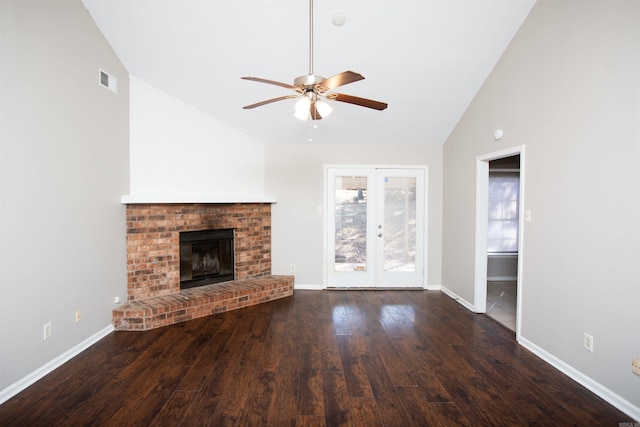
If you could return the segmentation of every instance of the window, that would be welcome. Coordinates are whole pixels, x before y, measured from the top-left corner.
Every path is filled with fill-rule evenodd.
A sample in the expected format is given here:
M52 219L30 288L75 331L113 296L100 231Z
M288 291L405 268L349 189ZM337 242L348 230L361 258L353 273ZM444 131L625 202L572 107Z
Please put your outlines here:
M488 204L489 208L488 219L488 253L514 253L518 251L519 220L519 172L510 170L511 171L489 171L489 200Z

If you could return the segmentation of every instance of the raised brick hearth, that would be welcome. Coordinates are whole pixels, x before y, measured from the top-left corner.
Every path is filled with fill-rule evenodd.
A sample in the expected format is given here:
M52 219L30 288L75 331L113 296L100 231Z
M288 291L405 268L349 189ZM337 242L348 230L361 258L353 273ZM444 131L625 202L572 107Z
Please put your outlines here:
M137 203L127 205L128 301L113 311L113 321L115 328L123 330L145 330L288 296L293 295L293 276L271 276L271 203ZM228 228L235 229L235 281L215 284L192 289L180 290L179 233L185 231Z
M121 330L135 330L139 331L152 329L180 322L249 306L293 295L293 276L268 276L259 278L227 282L183 290L175 294L132 301L113 311L113 322L116 329Z

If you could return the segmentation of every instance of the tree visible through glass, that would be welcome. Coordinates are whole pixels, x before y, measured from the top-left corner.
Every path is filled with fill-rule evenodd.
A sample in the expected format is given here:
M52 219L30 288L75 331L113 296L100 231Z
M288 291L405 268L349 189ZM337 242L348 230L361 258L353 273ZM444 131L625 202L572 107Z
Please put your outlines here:
M336 177L335 190L335 271L366 271L367 213L367 177L359 177Z
M384 227L383 231L384 241L384 272L415 272L416 242L416 177L386 177L384 184Z

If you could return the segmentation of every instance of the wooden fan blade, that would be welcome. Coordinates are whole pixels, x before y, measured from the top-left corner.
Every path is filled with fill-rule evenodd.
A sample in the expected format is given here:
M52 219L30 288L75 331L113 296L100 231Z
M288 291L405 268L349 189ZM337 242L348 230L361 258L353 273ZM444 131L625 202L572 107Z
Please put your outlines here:
M346 71L328 78L327 78L316 85L316 89L321 93L328 91L333 89L356 81L363 80L364 78L361 74L350 71Z
M290 84L271 80L255 77L241 77L241 80L242 79L259 82L270 84L280 86L289 89L296 90L298 89L294 86Z
M383 110L387 108L389 104L381 102L349 95L342 94L336 93L332 93L327 95L327 99L330 99L342 102L350 103L356 105L378 110Z
M290 99L298 97L300 95L286 95L288 96L283 96L259 102L254 104L248 105L243 107L243 109L250 109L275 102L287 99Z

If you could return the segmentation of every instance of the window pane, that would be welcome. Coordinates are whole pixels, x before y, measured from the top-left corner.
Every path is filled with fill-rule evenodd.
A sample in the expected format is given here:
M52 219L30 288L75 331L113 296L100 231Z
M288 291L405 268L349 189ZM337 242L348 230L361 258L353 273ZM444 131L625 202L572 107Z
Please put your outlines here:
M384 184L384 264L383 268L385 272L395 271L410 272L415 271L416 238L416 177L386 177Z
M516 219L518 216L518 205L517 201L508 201L501 203L502 211L502 219Z
M518 247L519 224L518 220L519 214L518 210L519 202L519 174L516 172L490 172L489 178L488 229L488 252L516 252Z
M335 271L366 271L366 242L367 212L367 177L336 177L335 194Z

